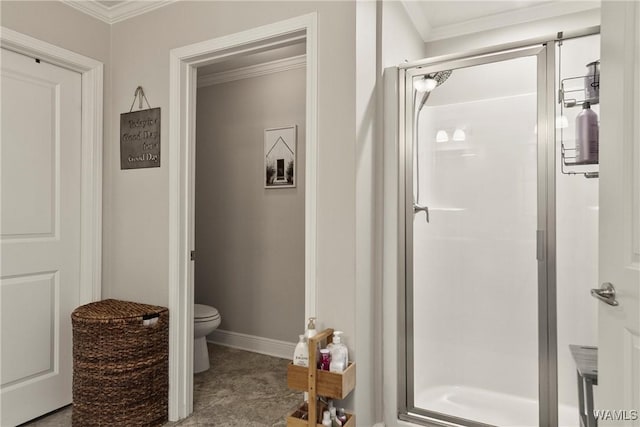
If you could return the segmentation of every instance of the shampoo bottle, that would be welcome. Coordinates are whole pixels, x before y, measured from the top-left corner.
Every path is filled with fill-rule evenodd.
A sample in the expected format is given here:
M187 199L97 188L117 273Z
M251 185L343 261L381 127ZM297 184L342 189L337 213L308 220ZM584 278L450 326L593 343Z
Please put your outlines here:
M598 117L596 113L591 110L589 102L584 102L582 112L577 115L576 122L576 162L581 163L598 163L599 155L599 138Z
M299 335L299 341L295 348L293 361L294 365L302 366L304 367L308 367L308 359L309 357L308 352L308 348L305 335Z

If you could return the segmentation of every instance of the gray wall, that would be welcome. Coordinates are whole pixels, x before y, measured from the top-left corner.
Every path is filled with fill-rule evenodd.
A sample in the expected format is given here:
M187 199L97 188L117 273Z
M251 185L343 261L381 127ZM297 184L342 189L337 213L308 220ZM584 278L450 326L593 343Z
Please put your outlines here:
M353 345L355 324L354 302L355 212L354 204L355 182L355 27L355 6L348 2L201 2L180 1L137 17L112 25L113 79L113 116L128 110L135 86L143 85L151 105L163 108L162 135L168 136L169 86L169 53L171 49L317 11L318 15L318 46L319 76L318 125L319 143L317 211L317 313L321 326L331 326L344 329L349 345ZM168 303L169 172L166 157L169 147L169 138L163 136L161 146L163 156L162 167L145 170L121 171L117 169L119 150L114 142L108 155L113 165L111 175L106 178L105 189L114 196L106 214L105 233L111 237L105 249L105 266L103 289L105 296L164 305ZM113 127L117 130L118 121L113 120ZM336 301L338 293L342 298Z
M373 339L371 318L380 305L365 297L356 305L356 293L371 296L372 276L376 274L372 257L374 243L367 234L375 214L368 209L375 197L366 181L381 173L368 152L366 159L359 159L363 149L356 144L356 133L360 132L367 149L371 150L370 117L361 109L375 108L370 86L376 83L367 79L368 88L361 87L356 95L357 72L378 73L369 57L370 52L356 53L356 34L368 37L376 16L369 14L356 24L356 2L332 1L262 1L250 2L185 0L109 26L60 2L1 2L3 25L105 62L105 119L103 203L103 296L162 305L168 305L169 173L167 163L169 122L169 52L172 48L227 35L316 11L318 19L318 157L316 273L318 328L332 327L343 329L352 357L365 368L358 375L358 381L371 374L370 363L372 353L366 344ZM162 163L160 168L125 171L119 169L118 114L129 110L134 90L141 84L152 106L162 108ZM371 425L375 405L365 388L358 387L344 406L355 408L363 425ZM367 225L356 232L356 203L366 217ZM366 261L359 269L356 292L356 259ZM362 97L360 106L356 107L356 96ZM361 183L356 185L356 175L359 171ZM363 325L356 337L356 324ZM304 328L304 321L295 330ZM369 30L363 32L363 22ZM356 192L362 197L356 202ZM362 240L357 250L356 240Z
M303 333L304 313L304 253L305 237L304 222L305 96L305 68L291 70L200 88L197 95L196 164L196 227L195 302L215 306L223 314L220 329L296 343L297 335ZM296 188L264 189L264 129L297 124Z

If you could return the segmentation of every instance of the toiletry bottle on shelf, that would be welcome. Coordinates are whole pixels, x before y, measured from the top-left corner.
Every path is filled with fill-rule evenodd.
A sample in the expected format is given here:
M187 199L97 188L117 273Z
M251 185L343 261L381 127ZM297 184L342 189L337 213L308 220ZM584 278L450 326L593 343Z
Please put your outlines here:
M596 113L591 110L589 102L584 102L582 112L579 113L576 119L576 163L598 163L599 155L599 140L598 117Z
M308 352L308 348L305 335L299 335L299 341L295 348L293 361L294 365L302 366L304 367L308 367L308 361L309 357Z
M342 425L346 424L347 420L347 417L344 408L341 408L337 410L337 417L342 423Z
M330 413L330 418L332 423L332 427L342 427L342 422L337 418L336 413L336 409L337 408L333 407L329 409Z
M327 349L321 349L320 352L320 363L318 367L318 369L329 371L331 362L331 355L329 350Z
M585 92L585 100L589 102L592 106L599 103L599 93L600 71L600 62L601 61L597 60L586 65L587 70L587 74L584 78Z
M307 340L309 343L309 339L313 337L317 334L317 332L315 324L316 318L314 317L310 317L308 322L306 334ZM318 341L316 348L316 360L318 361L318 365L319 365L320 349L320 344Z
M332 425L332 423L330 417L330 412L328 411L324 411L323 414L322 426L325 427L331 427Z
M330 372L343 372L347 368L348 364L348 350L346 346L342 341L342 336L343 332L339 331L335 331L333 335L333 342L327 346L331 353L331 359Z

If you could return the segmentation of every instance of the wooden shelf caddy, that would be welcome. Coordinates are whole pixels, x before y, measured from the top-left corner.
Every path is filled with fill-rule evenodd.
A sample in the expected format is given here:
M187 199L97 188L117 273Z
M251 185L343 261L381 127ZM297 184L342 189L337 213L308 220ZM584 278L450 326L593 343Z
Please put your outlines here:
M287 427L307 427L311 426L316 427L323 427L321 423L315 423L311 422L307 419L309 414L307 401L303 403L303 404L289 415L287 419ZM342 427L355 427L355 415L346 412L347 417L347 421ZM324 410L328 410L322 402L318 402L316 413L321 416Z
M316 394L333 399L343 399L355 388L356 368L353 363L349 363L348 367L344 372L340 373L316 370ZM287 376L288 388L301 391L307 391L309 382L308 368L289 363L288 368Z
M334 329L328 328L309 339L309 367L296 366L292 363L288 364L287 377L288 388L308 392L308 401L316 403L311 405L305 402L287 417L287 427L322 427L321 420L322 414L326 407L322 401L318 401L317 396L321 396L333 399L343 399L355 388L356 372L356 365L350 362L346 370L340 373L325 371L317 369L317 350L319 342L326 340L327 344L332 342ZM347 413L347 421L343 427L355 427L355 415Z

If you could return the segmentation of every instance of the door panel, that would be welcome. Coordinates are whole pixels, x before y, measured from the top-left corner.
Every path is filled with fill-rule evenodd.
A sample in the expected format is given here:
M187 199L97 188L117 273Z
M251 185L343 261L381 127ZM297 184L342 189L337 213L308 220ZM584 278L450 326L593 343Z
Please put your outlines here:
M596 406L601 412L601 426L640 426L640 246L639 242L640 204L640 104L637 97L640 87L640 5L636 2L602 2L601 134L600 141L600 231L599 263L600 282L611 282L615 288L618 306L599 302L598 373L598 392Z
M538 298L539 288L547 286L545 266L540 267L537 235L545 231L544 217L538 214L546 209L545 132L538 133L539 114L545 118L544 92L537 91L544 79L546 49L536 47L518 54L509 53L467 62L449 70L446 64L409 71L413 81L449 73L448 77L427 95L413 92L413 86L407 88L405 130L411 142L406 145L405 240L407 287L407 397L410 414L430 419L471 426L502 425L537 426L543 402L539 401L539 378L548 374L538 369L540 354L547 350L539 347L539 338L547 340L545 328L540 329L538 312L546 304Z
M2 331L2 369L1 382L2 386L8 386L27 378L32 379L37 376L51 373L55 369L56 361L54 351L54 337L52 325L56 325L57 321L53 316L58 283L57 272L40 274L32 274L3 280L2 311L3 326ZM11 322L12 319L21 319L25 307L29 307L30 315L19 322Z
M16 425L71 403L72 362L71 311L79 304L80 246L81 113L81 78L79 74L2 49L1 198L1 221L0 238L2 254L0 283L1 319L0 331L2 339L0 355L1 426Z
M55 207L58 198L56 192L56 154L59 150L58 126L56 114L56 106L60 102L56 83L9 70L3 68L2 79L3 98L8 100L23 99L32 101L8 105L3 110L3 127L7 126L6 132L12 132L20 143L9 143L3 145L2 177L9 185L3 186L2 205L7 208L3 210L2 221L2 238L50 235L54 233ZM4 137L15 138L10 134L2 133Z

